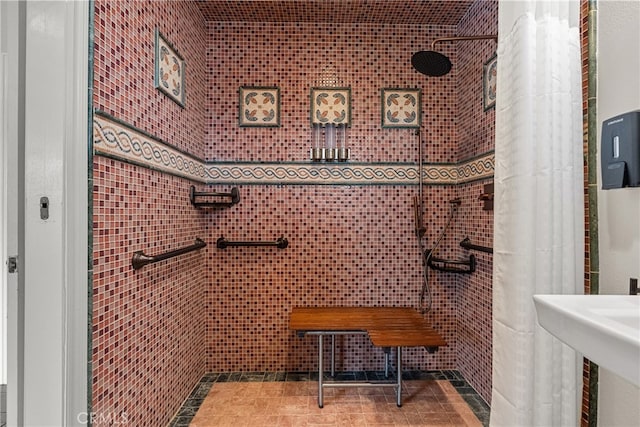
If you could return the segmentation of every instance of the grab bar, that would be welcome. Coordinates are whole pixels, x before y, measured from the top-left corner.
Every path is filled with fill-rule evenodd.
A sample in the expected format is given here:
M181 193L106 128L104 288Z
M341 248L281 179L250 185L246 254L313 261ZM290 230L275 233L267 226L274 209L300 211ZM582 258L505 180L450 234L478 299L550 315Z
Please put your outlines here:
M493 248L489 247L482 246L476 245L471 243L470 239L467 237L460 242L460 246L466 249L479 251L487 253L493 254Z
M232 188L229 193L211 192L195 192L195 186L190 186L190 201L193 206L200 207L229 207L238 203L239 203L240 199L239 191L237 187ZM230 199L229 201L197 201L196 198L199 197L219 197L223 198Z
M232 246L276 246L280 249L285 249L288 245L288 240L282 236L275 241L230 241L221 236L216 243L217 248L222 249Z
M143 251L136 251L132 258L132 267L135 269L139 269L150 263L154 263L171 258L197 250L202 248L206 246L205 242L199 238L196 238L196 242L192 245L162 254L154 256L145 255Z

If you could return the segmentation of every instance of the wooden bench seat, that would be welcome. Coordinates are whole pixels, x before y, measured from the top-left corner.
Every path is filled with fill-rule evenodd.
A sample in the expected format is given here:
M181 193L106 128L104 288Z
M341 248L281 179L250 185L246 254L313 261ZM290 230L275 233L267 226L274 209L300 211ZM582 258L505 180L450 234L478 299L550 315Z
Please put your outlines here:
M319 380L318 401L319 407L323 406L322 387L353 386L351 382L335 382L323 383L323 336L328 335L332 337L332 374L334 370L335 335L340 334L362 333L367 335L374 346L386 348L397 348L397 382L374 383L373 385L391 385L397 387L397 405L401 407L401 347L412 347L421 346L432 352L439 347L447 345L443 338L430 325L419 312L411 308L401 307L294 307L290 315L289 327L301 336L309 334L318 335ZM369 383L356 383L356 386L372 385ZM384 353L388 355L388 350Z

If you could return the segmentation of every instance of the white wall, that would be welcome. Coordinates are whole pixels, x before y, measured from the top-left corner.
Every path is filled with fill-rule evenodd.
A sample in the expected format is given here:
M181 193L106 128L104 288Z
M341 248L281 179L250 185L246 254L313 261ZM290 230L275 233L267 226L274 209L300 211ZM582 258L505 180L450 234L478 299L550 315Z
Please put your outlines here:
M637 0L627 1L600 0L597 4L597 74L597 98L598 144L603 120L627 112L640 109L640 4ZM600 267L600 294L628 294L629 277L640 278L640 188L626 188L616 190L598 191L599 263ZM603 426L640 426L640 388L601 368L600 373L598 411L598 425ZM599 170L599 182L602 182Z

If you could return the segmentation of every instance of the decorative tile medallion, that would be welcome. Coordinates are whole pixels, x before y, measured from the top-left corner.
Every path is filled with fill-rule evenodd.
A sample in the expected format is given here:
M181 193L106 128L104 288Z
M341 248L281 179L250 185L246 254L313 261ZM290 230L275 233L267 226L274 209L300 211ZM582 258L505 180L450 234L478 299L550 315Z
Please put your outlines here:
M280 127L280 91L278 87L239 87L239 126L244 127Z
M351 115L351 103L350 105L351 92L350 88L312 88L310 96L311 104L310 112L311 118L311 124L319 124L323 125L330 124L343 124L350 125Z
M419 128L421 123L421 90L410 88L381 88L382 124L382 128Z
M164 93L181 106L185 107L185 87L184 83L185 79L185 62L175 49L156 28L155 33L155 74L154 79L155 87Z
M497 57L495 54L483 65L483 105L485 111L491 108L495 107L496 98L497 66Z
M93 132L93 146L96 154L116 159L151 169L158 170L205 184L300 185L417 185L419 181L418 166L411 163L368 163L324 164L301 162L275 162L271 163L253 162L207 162L177 149L147 134L99 111L94 117ZM422 172L426 185L453 185L490 178L494 175L494 153L490 152L481 156L456 164L424 164Z

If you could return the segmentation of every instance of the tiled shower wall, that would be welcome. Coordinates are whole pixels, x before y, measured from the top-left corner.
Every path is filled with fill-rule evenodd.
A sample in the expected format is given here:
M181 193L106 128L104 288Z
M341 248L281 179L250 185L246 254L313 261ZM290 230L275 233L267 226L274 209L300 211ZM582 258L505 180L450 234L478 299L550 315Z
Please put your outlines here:
M482 103L482 65L495 53L495 41L438 45L455 63L453 72L441 78L429 78L415 72L409 64L413 52L428 49L434 37L495 33L497 25L497 2L478 2L458 28L373 25L209 23L208 68L213 71L209 82L207 152L210 161L307 161L309 142L309 90L328 74L334 74L339 86L351 86L353 110L349 144L354 162L417 162L417 138L414 131L380 128L380 89L384 87L418 87L422 89L424 161L436 163L456 163L492 151L494 110L484 111ZM414 235L412 196L419 194L416 186L277 186L241 185L242 203L228 210L212 213L208 228L211 241L222 235L232 240L272 240L284 234L291 244L288 249L250 248L207 249L210 265L207 295L207 348L209 368L214 371L238 370L247 371L309 370L316 366L316 339L296 337L287 327L289 313L294 306L339 305L400 305L418 307L422 272L419 245ZM405 364L417 368L460 368L488 401L491 394L491 255L478 253L478 272L470 276L429 271L434 307L427 316L450 344L432 356L421 350L406 351ZM492 213L482 211L479 197L484 181L457 186L430 186L427 180L424 189L426 246L433 246L450 215L450 199L459 196L464 200L442 242L437 256L450 258L469 257L457 244L467 234L476 244L492 246ZM237 88L241 86L279 86L282 94L282 127L241 129L237 125ZM379 369L382 365L382 351L371 348L366 339L343 337L339 369Z
M459 276L456 283L457 309L457 368L486 401L490 403L492 370L492 283L493 255L477 251L462 251L463 255L474 254L477 259L477 271L473 275ZM495 55L498 43L491 40L458 42L458 56L456 66L458 70L458 106L456 120L458 132L458 161L475 157L495 148L495 107L484 111L482 78L484 63ZM483 202L477 199L484 191L484 185L492 181L481 181L458 186L457 194L463 201L455 228L456 242L468 237L474 244L487 247L493 247L493 211L482 210ZM497 1L476 1L458 25L457 34L462 35L497 35Z
M204 308L206 257L197 252L137 270L131 268L131 256L138 250L154 255L192 244L197 236L203 237L205 217L190 205L188 195L189 181L109 158L95 156L93 166L93 261L92 403L95 425L109 425L113 420L139 426L158 426L166 424L205 371L205 347ZM184 150L202 156L204 144L205 102L205 32L200 13L192 2L118 2L97 0L95 4L94 87L93 107ZM187 105L184 109L154 88L154 31L157 26L188 63L187 86Z
M349 86L351 90L352 119L349 143L352 150L351 161L374 162L417 162L416 136L412 130L381 129L380 89L394 87L422 88L424 137L426 141L424 156L429 162L456 162L456 80L453 74L440 78L426 78L411 67L411 56L416 51L428 49L433 38L453 35L456 27L374 25L307 23L225 23L208 23L208 38L207 67L210 71L207 104L208 119L206 135L206 156L211 161L307 161L310 144L310 87L322 86L322 80L334 79L339 86ZM281 128L238 128L238 87L243 86L279 86L281 93ZM455 63L455 43L441 46Z
M222 235L232 240L273 240L283 234L289 241L289 247L283 250L272 248L207 248L211 282L207 291L207 350L210 369L214 371L308 371L316 366L316 340L310 337L301 339L288 329L288 315L294 306L417 306L421 283L420 252L413 230L411 197L415 189L392 186L379 187L363 186L296 186L276 187L244 186L240 188L244 198L238 206L214 215L209 226L209 237L212 241ZM444 274L432 283L434 307L429 317L450 345L428 357L423 350L407 350L403 359L406 367L422 369L455 366L455 276ZM381 370L383 357L381 349L372 349L365 338L343 337L338 340L341 347L338 370ZM426 215L427 224L441 223L452 193L450 188L439 187L429 192L433 208ZM429 234L435 233L436 227L429 226Z
M216 240L221 234L232 240L272 240L284 234L291 244L287 249L259 248L207 249L210 265L207 295L207 354L210 371L275 371L316 369L316 339L298 337L288 329L288 316L294 306L351 305L373 305L418 306L422 271L419 246L414 235L412 197L418 193L418 186L273 186L241 186L242 203L226 211L211 214L209 239ZM209 122L207 140L209 159L219 161L307 161L310 138L309 113L309 91L327 75L333 75L339 86L351 86L352 118L349 142L353 161L380 162L417 162L418 146L414 130L380 128L380 89L386 87L418 87L423 89L425 157L431 162L456 162L455 95L455 75L429 80L411 69L411 55L437 36L452 35L455 28L428 28L413 26L289 23L209 23L208 69L212 70L208 100ZM450 345L429 356L421 348L406 351L404 361L406 367L454 369L456 361L455 275L434 273L432 283L434 309L428 316ZM237 124L237 91L239 85L280 87L282 98L282 126L278 128L239 128ZM383 354L380 349L373 349L365 337L341 337L338 370L382 369ZM453 186L425 187L427 242L433 242L448 216L448 200L455 196ZM447 45L448 51L455 61L455 49Z
M386 185L238 185L242 202L226 210L207 211L194 209L187 200L190 181L98 155L94 160L93 411L104 414L125 413L135 425L160 425L169 419L203 371L261 371L308 370L316 367L315 339L297 337L287 327L290 308L305 305L390 305L418 307L422 279L420 249L414 233L412 198L418 194L418 186ZM193 2L122 2L96 1L95 27L94 108L193 155L212 161L307 162L309 143L309 90L329 75L352 90L351 162L383 162L390 167L418 161L417 137L414 130L380 128L380 89L384 87L418 87L422 89L424 162L454 164L493 149L492 111L484 112L476 96L481 83L481 69L492 45L470 54L447 76L429 79L410 68L411 54L428 49L433 38L476 30L472 26L446 27L368 25L204 23ZM432 356L417 348L405 351L406 368L460 369L488 401L490 386L490 320L491 256L478 254L478 273L468 276L429 271L433 308L427 316L450 344ZM439 248L438 257L453 258L468 256L457 244L466 234L481 245L491 245L492 214L481 211L477 198L482 182L459 185L431 185L427 179L424 189L426 235L423 243L431 248L450 217L450 199L460 197L464 200ZM153 87L153 35L156 25L186 61L186 109L180 107ZM237 124L237 89L243 85L276 85L281 89L282 117L279 128L239 128ZM383 355L363 338L340 338L338 369L381 369ZM156 254L192 243L198 235L209 244L205 250L133 271L129 264L135 250ZM272 240L283 235L289 240L289 248L215 248L215 240L222 235L231 240ZM457 64L464 45L447 42L438 46ZM476 5L479 21L496 20L495 9ZM226 190L228 185L213 185L214 190ZM476 87L460 92L461 85Z
M206 81L210 73L205 66L206 47L205 42L206 34L200 12L193 2L177 1L119 1L95 0L94 93L94 108L104 112L178 148L200 157L205 156L204 137L206 117ZM182 108L154 87L154 36L156 27L186 61L187 69L185 75L186 107Z

